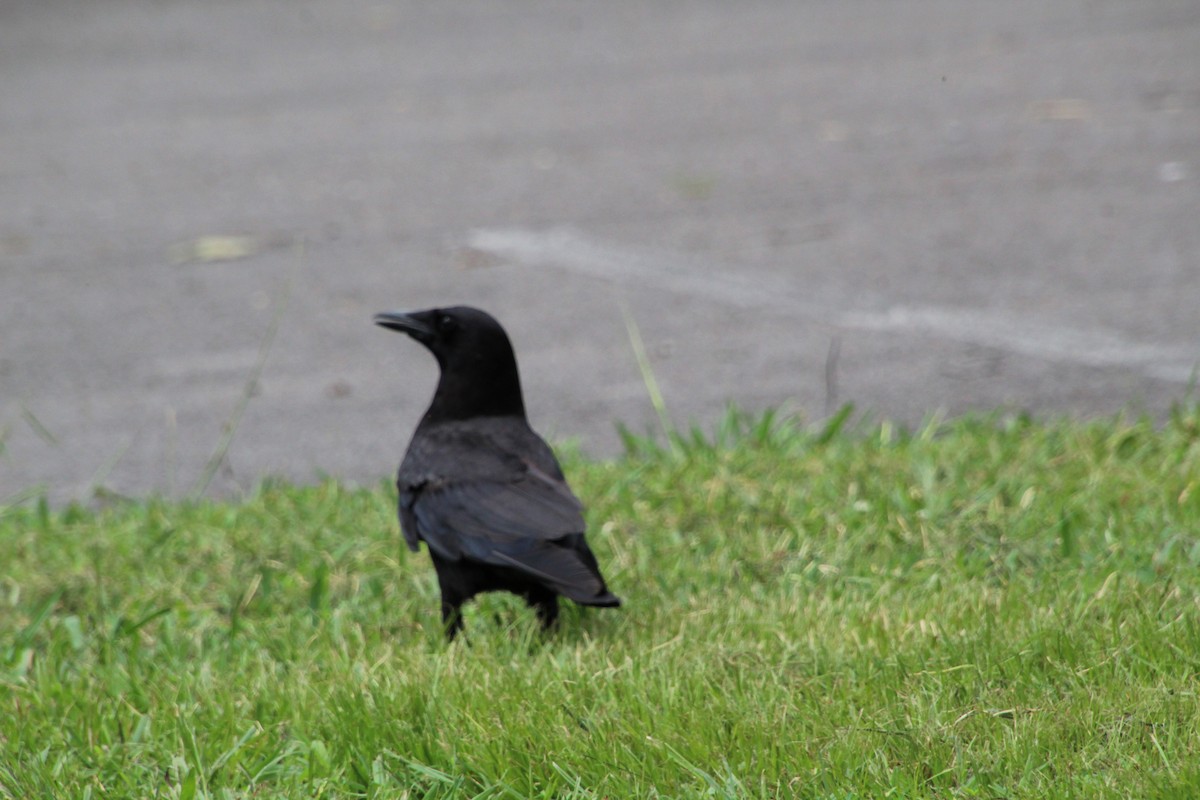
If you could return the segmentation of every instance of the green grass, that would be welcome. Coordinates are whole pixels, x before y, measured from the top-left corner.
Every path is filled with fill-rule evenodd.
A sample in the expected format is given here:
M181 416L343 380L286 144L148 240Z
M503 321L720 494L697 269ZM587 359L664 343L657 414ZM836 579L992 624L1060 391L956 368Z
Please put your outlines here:
M1185 406L1164 425L1124 418L1087 422L994 416L933 423L911 434L885 424L842 431L843 417L815 432L785 419L729 416L712 438L681 436L670 450L630 437L627 457L599 464L568 455L566 470L588 509L591 542L625 608L615 611L565 609L561 629L546 638L517 599L493 594L468 607L468 642L444 645L438 623L436 583L426 554L403 549L389 489L352 490L332 482L307 489L269 483L241 503L147 501L94 511L33 505L0 509L0 797L700 798L1198 797L1200 782L1200 410Z

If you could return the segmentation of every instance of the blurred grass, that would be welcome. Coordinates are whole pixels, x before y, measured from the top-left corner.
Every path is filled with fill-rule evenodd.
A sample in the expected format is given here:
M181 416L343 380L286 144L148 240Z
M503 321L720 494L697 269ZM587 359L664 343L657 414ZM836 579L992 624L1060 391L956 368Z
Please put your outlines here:
M588 509L590 542L625 608L614 612L565 607L561 630L546 638L517 598L492 594L467 608L468 642L444 645L438 623L436 583L426 554L409 555L399 537L390 487L354 491L333 482L309 488L268 483L239 504L149 499L95 511L27 503L0 510L0 797L905 797L1197 797L1200 785L1200 410L1183 405L1164 426L1125 417L1083 422L996 415L938 422L909 433L886 423L850 428L844 413L817 430L770 413L754 419L732 410L714 432L675 434L670 449L626 433L627 456L598 464L567 453L565 468Z

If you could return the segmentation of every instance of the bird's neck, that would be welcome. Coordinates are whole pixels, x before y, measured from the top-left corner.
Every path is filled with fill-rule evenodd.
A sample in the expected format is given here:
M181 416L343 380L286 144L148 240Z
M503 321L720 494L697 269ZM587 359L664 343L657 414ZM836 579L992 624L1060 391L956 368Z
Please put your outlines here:
M444 372L441 376L433 399L423 419L422 424L470 419L478 417L492 417L513 416L525 419L526 415L519 377L515 370L500 370L490 374L464 376L454 372Z

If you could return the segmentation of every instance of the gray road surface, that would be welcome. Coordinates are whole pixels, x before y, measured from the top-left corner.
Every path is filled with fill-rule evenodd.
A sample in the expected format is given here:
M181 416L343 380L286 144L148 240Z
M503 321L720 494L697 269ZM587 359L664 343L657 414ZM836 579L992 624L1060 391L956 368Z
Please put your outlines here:
M1105 414L1127 407L1159 414L1186 394L1200 350L1200 10L1195 0L875 0L788 2L366 2L362 0L4 0L0 15L0 499L42 485L56 501L90 498L97 487L132 495L193 489L266 350L264 364L211 491L231 494L272 473L306 481L325 473L370 483L390 473L431 393L436 367L422 348L370 324L373 311L463 302L485 306L506 323L518 348L532 421L552 438L577 437L593 453L616 452L615 419L644 430L655 420L629 341L625 311L638 327L673 417L709 424L731 400L753 410L781 404L817 420L842 401L899 420L1001 406L1047 413ZM833 386L826 379L831 342L839 348Z

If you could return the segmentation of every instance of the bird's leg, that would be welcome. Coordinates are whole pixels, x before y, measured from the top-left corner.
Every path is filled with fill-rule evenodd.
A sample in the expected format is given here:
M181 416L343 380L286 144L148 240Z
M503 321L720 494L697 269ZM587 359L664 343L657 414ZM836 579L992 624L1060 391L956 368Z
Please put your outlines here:
M443 596L441 607L442 619L447 641L453 641L459 632L463 631L463 624L461 610L461 600L447 598Z
M453 641L459 632L463 630L461 606L473 596L468 585L464 585L453 564L444 562L434 554L433 561L438 581L441 598L441 613L444 630L448 641Z
M549 630L554 627L558 618L559 609L557 595L552 592L546 591L542 592L531 592L526 595L527 603L535 609L543 630Z

